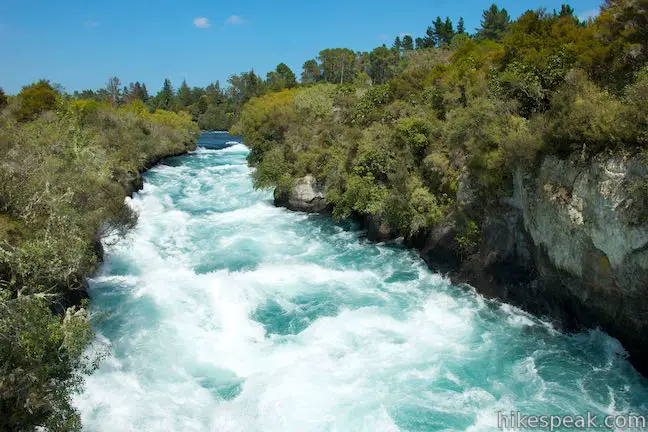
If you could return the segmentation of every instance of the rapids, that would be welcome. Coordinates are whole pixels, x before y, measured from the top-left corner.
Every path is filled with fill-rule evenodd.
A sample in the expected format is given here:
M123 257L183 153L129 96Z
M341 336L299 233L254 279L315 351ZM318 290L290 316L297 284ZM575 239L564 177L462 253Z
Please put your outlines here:
M235 138L223 133L202 135L196 152L169 160L147 172L144 189L128 202L140 215L138 226L129 236L108 249L100 272L90 280L94 323L98 338L93 348L110 352L96 372L87 378L85 391L74 399L87 431L377 431L496 430L497 412L519 411L530 414L648 414L648 384L630 366L618 341L597 330L571 335L558 332L551 325L511 306L484 299L469 287L451 285L447 279L429 270L414 252L401 246L369 243L352 224L336 224L326 217L290 212L273 206L271 191L254 191L246 162L247 148L241 144L225 146Z

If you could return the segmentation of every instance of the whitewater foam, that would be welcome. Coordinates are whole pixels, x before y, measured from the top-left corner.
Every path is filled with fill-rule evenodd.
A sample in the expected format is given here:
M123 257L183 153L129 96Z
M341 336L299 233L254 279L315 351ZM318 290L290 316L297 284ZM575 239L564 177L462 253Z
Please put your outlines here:
M143 190L127 201L141 215L137 228L108 252L100 273L90 280L95 326L100 336L92 349L110 349L111 355L87 381L85 392L74 400L89 431L377 431L494 430L497 411L569 413L646 411L648 396L645 384L629 366L617 341L598 331L568 336L555 331L550 325L518 309L482 298L468 287L451 286L449 280L428 270L415 253L397 245L373 245L351 227L338 225L320 216L292 213L272 206L270 191L253 191L245 158L250 150L240 143L220 150L204 149L148 172Z

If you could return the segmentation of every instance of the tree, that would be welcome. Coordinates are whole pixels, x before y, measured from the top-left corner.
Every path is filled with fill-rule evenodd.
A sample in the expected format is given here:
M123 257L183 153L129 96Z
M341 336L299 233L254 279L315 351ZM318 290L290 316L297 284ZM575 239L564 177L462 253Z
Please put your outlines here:
M478 32L478 37L485 39L500 40L508 29L510 25L510 17L506 9L499 9L496 4L492 4L489 9L483 11L481 26Z
M41 80L33 84L23 87L21 91L18 95L19 108L13 113L17 120L23 122L33 120L45 111L50 111L55 110L59 93L51 86L49 81L45 80Z
M97 95L95 91L90 89L85 89L81 91L82 92L76 91L74 92L73 97L76 99L80 99L97 100Z
M321 70L319 65L317 61L312 59L305 62L303 66L303 70L301 76L301 82L304 84L311 84L317 82L321 80Z
M402 43L400 36L397 36L394 41L392 48L398 52L400 53L401 49L403 48Z
M296 84L296 77L293 71L284 63L281 63L276 67L275 71L269 72L267 75L267 81L268 87L274 91L278 91L284 88L293 88Z
M0 110L5 107L8 103L8 99L2 88L0 86Z
M165 110L174 110L174 90L171 83L170 79L165 79L162 88L156 96L156 107Z
M388 81L392 77L395 66L398 60L393 51L384 46L381 46L371 51L369 55L369 62L368 73L374 84L382 84Z
M441 17L437 16L436 20L434 21L433 38L437 46L439 46L442 44L449 44L454 36L453 24L450 18L448 16L445 21L442 21Z
M416 48L418 49L431 48L435 46L435 31L432 26L428 26L425 37L416 39Z
M231 86L229 90L229 95L238 106L242 106L246 102L253 97L259 96L263 94L263 81L252 69L251 71L242 73L237 75L232 75L228 80Z
M111 77L108 81L106 85L106 90L108 95L109 101L113 106L117 106L121 100L121 92L120 88L122 83L118 77Z
M221 90L219 81L208 85L205 90L205 94L207 101L209 105L214 105L221 104L225 100L225 96L222 90Z
M145 85L138 82L128 84L129 85L127 97L125 94L124 97L128 102L132 102L138 100L139 100L145 103L148 101L148 94Z
M410 51L414 49L414 43L413 38L409 35L405 35L403 38L402 42L402 46L404 51Z
M465 33L465 28L464 21L463 17L460 17L460 18L457 25L457 29L456 33L458 34L462 34Z
M319 57L323 77L327 82L342 84L346 82L352 82L357 72L356 63L356 55L352 50L345 48L337 48L333 49L326 49L320 52Z
M567 4L563 4L562 6L561 4L561 9L558 15L561 17L563 17L568 16L573 17L574 13L574 9L570 6Z
M150 100L150 97L145 83L142 83L141 86L141 100L146 103L147 102ZM135 83L138 84L140 83Z
M443 42L447 43L445 44L450 44L451 41L455 34L452 21L449 17L446 17L444 24Z
M181 108L185 108L192 104L192 98L191 91L185 80L183 81L179 89L178 89L176 97L178 102L178 106Z
M619 88L633 80L634 73L641 69L648 61L648 7L645 0L606 0L600 14L593 26L598 40L602 41L604 45L604 58L599 57L600 53L593 56L600 65L601 71L597 75Z
M440 46L442 42L444 42L445 27L443 22L440 16L437 16L436 19L433 24L433 35L434 41L437 46Z

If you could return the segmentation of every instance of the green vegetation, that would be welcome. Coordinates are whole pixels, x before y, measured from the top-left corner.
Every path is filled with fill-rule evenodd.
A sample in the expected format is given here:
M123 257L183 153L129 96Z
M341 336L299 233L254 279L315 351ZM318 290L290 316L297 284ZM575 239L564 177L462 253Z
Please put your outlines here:
M451 19L438 17L413 47L411 36L395 39L392 49L382 46L366 53L340 48L323 50L317 59L304 62L301 87L255 97L245 104L231 132L243 135L251 149L249 163L256 167L255 186L288 189L299 178L311 173L324 187L335 218L366 215L376 216L409 237L434 226L451 212L460 215L455 242L463 255L473 253L479 245L481 213L511 191L512 172L519 167L532 169L543 154L585 160L603 152L637 154L648 147L648 44L645 7L633 0L609 0L597 18L584 23L574 16L572 7L564 5L559 12L529 11L513 21L505 10L494 5L484 11L481 27L475 35L466 34L462 19L455 30ZM481 199L477 207L456 201L460 179L466 179ZM637 179L633 187L635 212L646 215L646 179Z
M232 75L228 80L229 87L223 90L218 81L205 87L190 87L184 80L176 91L170 79L165 79L159 92L151 97L145 84L136 82L122 88L120 79L114 76L108 80L106 87L97 91L89 90L74 93L73 98L81 100L92 100L102 103L108 103L115 107L140 101L150 111L161 110L188 113L201 130L226 130L237 120L242 106L250 99L267 93L295 87L297 83L296 75L286 64L280 63L273 71L269 72L264 80L253 71ZM0 94L0 106L3 98ZM319 73L314 81L319 80Z
M252 70L230 77L226 90L217 82L200 89L184 82L176 89L168 78L156 95L150 95L145 84L137 82L125 86L113 76L100 91L86 90L69 96L45 80L24 87L18 95L7 97L0 88L0 430L32 430L38 426L51 431L80 430L79 416L70 404L70 395L81 387L83 374L96 367L96 359L85 357L85 348L92 338L84 300L85 278L97 265L101 242L120 237L136 222L123 198L140 172L159 158L191 149L199 129L227 129L246 138L256 187L289 190L299 178L311 173L324 187L335 218L372 215L408 236L418 235L454 213L456 246L464 257L479 249L483 210L510 192L514 169L533 169L543 154L585 160L601 153L636 154L648 152L648 16L644 2L633 0L607 0L598 18L582 23L565 4L560 11L528 11L513 21L507 11L494 5L484 11L480 29L473 35L468 34L460 17L455 29L452 19L437 17L420 37L397 37L391 48L383 45L367 53L344 48L326 49L304 63L300 84L290 67L281 63L263 79ZM633 222L646 224L648 211L648 180L644 172L629 183ZM478 205L462 202L477 195Z
M0 430L32 430L38 426L54 431L80 430L79 415L70 404L70 395L81 387L83 374L95 366L94 359L85 358L84 350L93 337L84 302L86 277L97 265L100 239L108 241L133 226L137 216L125 204L124 197L139 172L159 158L185 151L193 147L198 130L188 114L158 110L152 113L139 99L125 103L117 99L118 80L112 79L108 87L113 89L114 98L105 102L70 99L44 80L27 86L0 112Z

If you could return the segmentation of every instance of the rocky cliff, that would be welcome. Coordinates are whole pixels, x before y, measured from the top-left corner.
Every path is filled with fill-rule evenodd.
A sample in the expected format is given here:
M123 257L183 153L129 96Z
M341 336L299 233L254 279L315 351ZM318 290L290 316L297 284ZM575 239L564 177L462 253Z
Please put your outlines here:
M636 368L644 374L648 374L648 225L635 225L630 215L632 200L628 192L628 186L634 178L646 175L646 168L638 159L619 157L602 157L586 163L575 159L565 160L546 156L534 172L516 171L513 181L513 194L483 208L483 197L478 188L472 187L469 176L462 176L457 197L458 207L430 231L406 240L410 245L418 249L422 257L432 269L449 274L455 282L468 282L482 293L522 307L534 313L554 318L568 330L586 327L599 327L622 342ZM323 189L308 175L290 193L277 195L274 203L294 210L322 212L327 210ZM369 237L379 241L397 236L380 218L373 216L362 219ZM466 229L466 214L474 214L476 209L481 214L474 244L469 248L460 240Z

